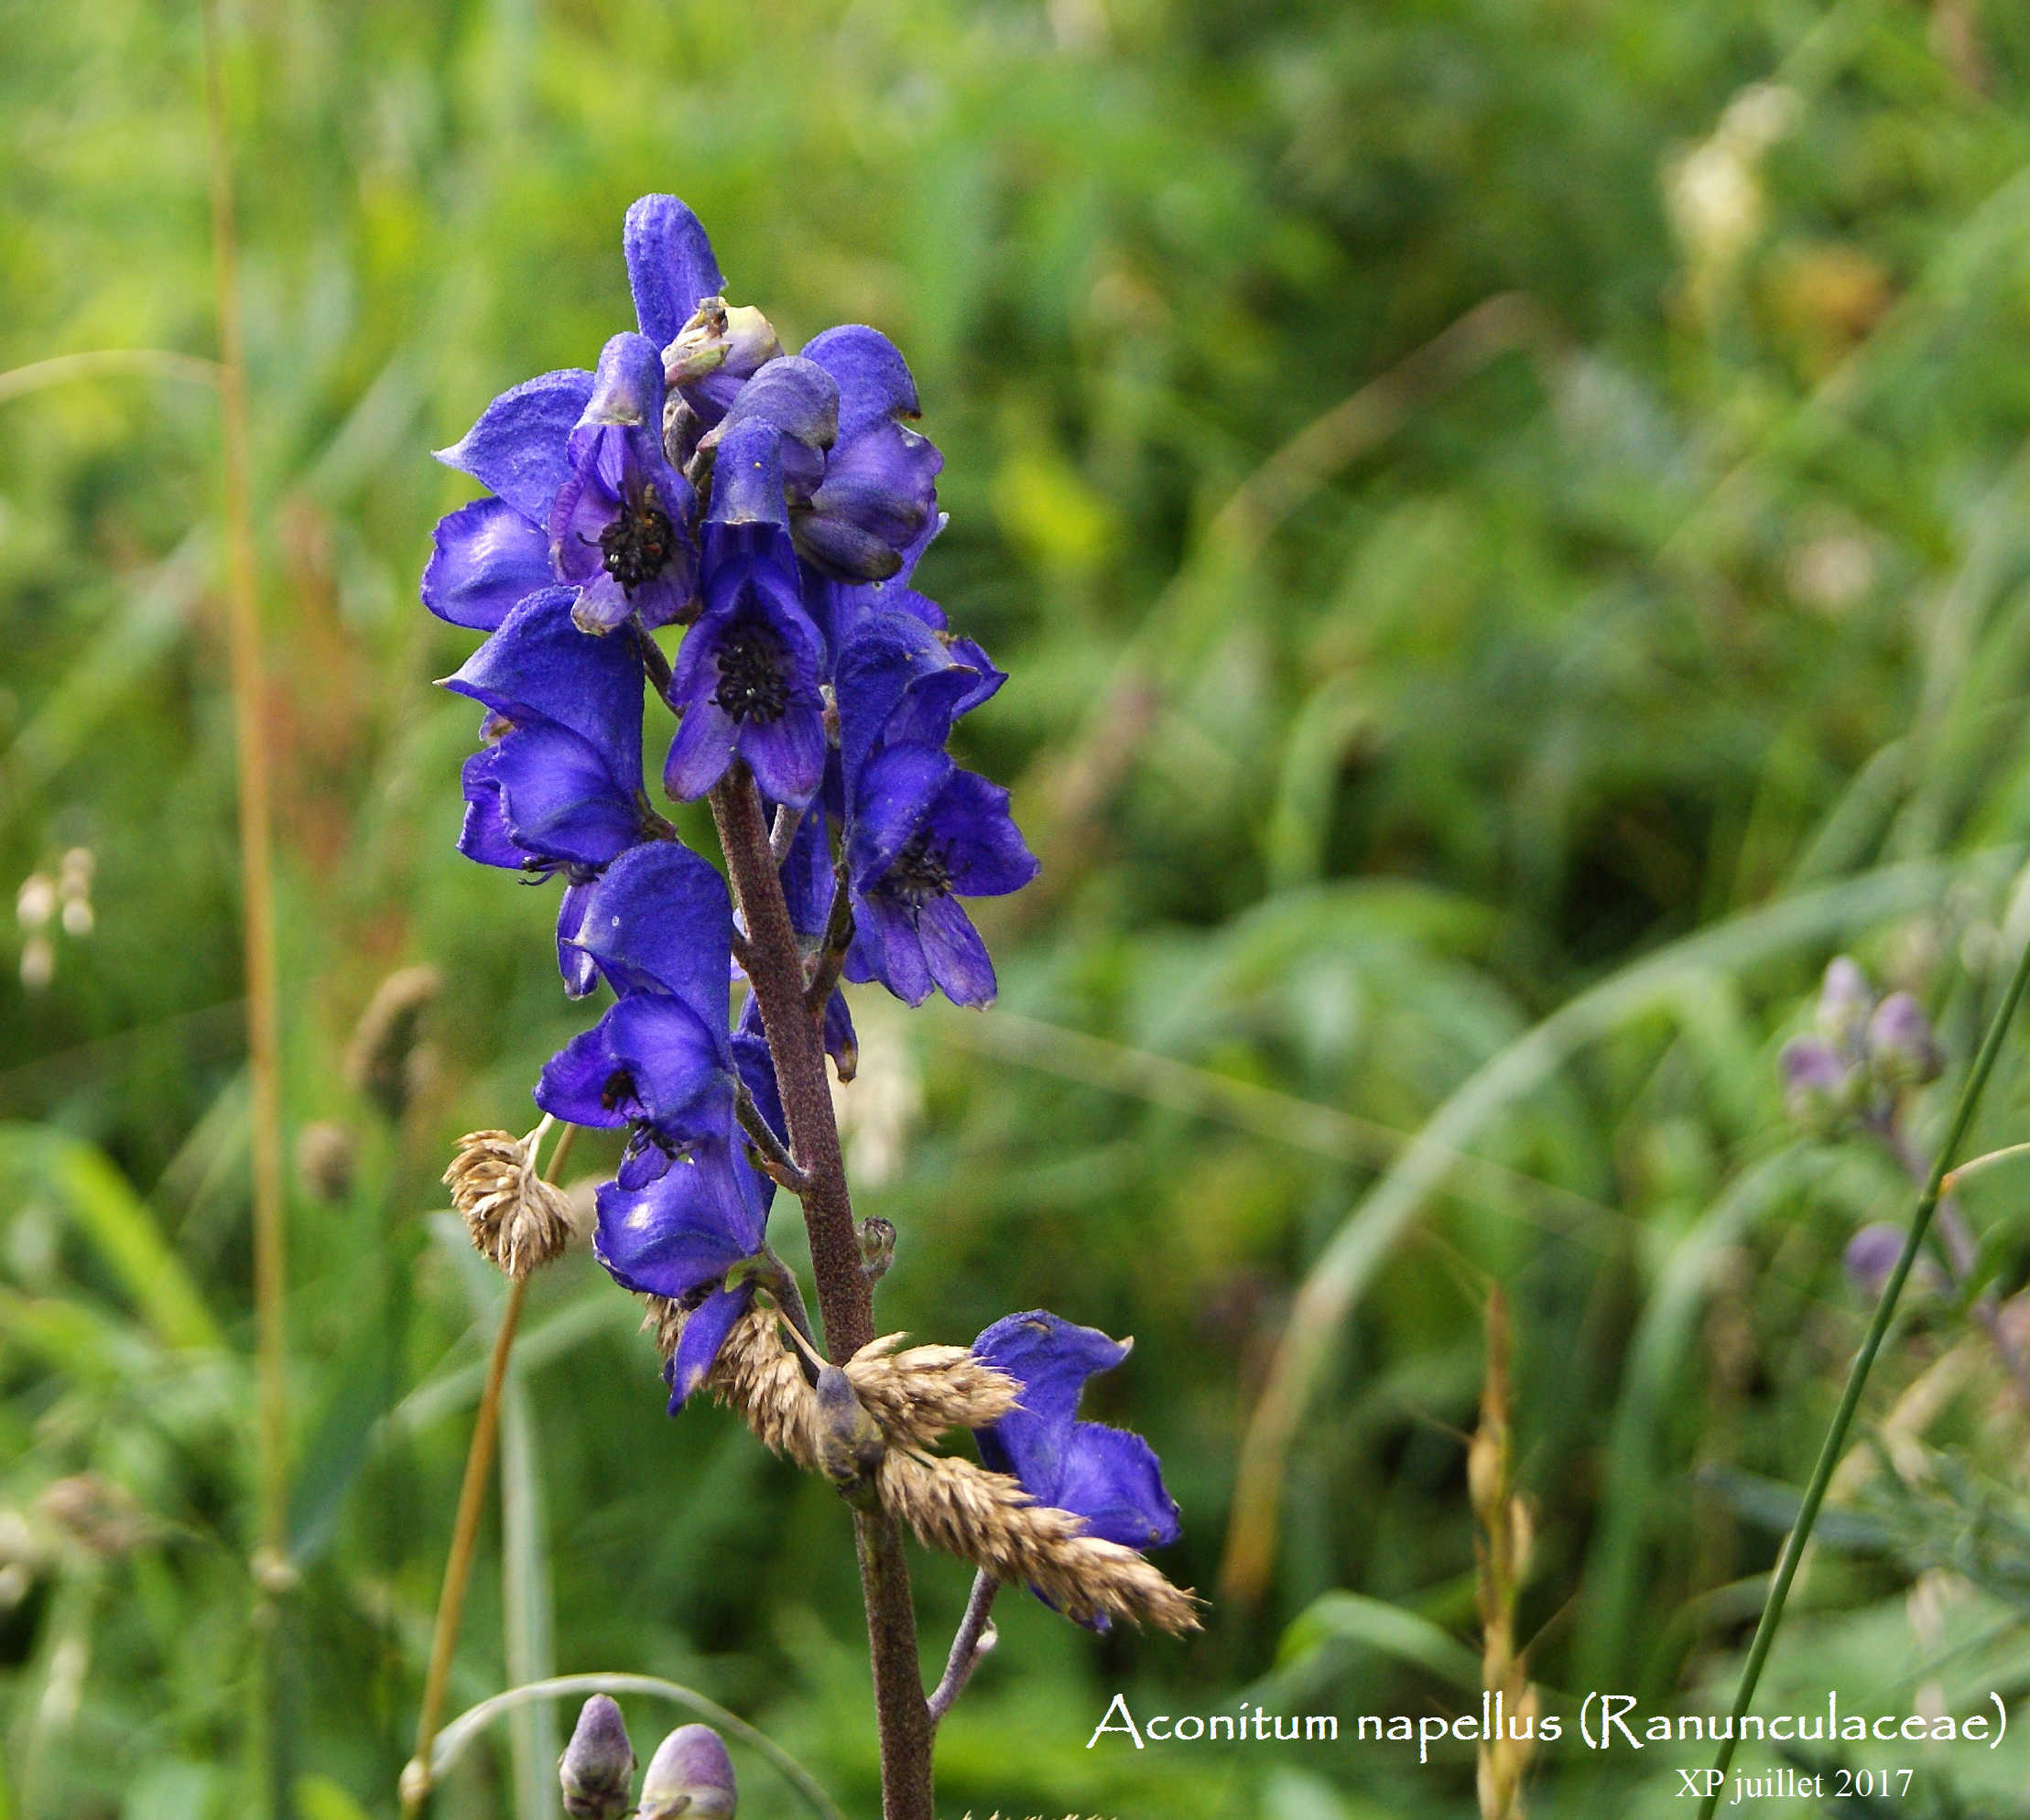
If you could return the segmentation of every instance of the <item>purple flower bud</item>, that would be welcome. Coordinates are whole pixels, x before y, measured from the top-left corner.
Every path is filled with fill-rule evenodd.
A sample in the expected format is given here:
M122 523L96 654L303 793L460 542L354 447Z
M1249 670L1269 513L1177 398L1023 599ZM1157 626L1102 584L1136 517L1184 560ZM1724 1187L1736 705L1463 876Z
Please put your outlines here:
M725 1747L715 1731L703 1724L689 1724L671 1732L657 1750L643 1782L639 1810L639 1820L733 1820L736 1811L736 1790L733 1767Z
M1867 1045L1871 1060L1880 1079L1888 1086L1921 1085L1937 1078L1942 1070L1942 1058L1930 1022L1912 993L1900 991L1890 994L1876 1008L1867 1026Z
M1856 1072L1825 1043L1811 1037L1798 1037L1786 1045L1779 1059L1787 1113L1796 1122L1811 1132L1829 1131L1848 1107Z
M1827 967L1815 1015L1819 1036L1837 1050L1851 1055L1859 1052L1876 996L1860 966L1848 956L1838 956Z
M1851 1284L1871 1300L1879 1298L1885 1288L1905 1240L1905 1231L1891 1223L1874 1223L1861 1230L1848 1244L1842 1263ZM1919 1254L1907 1283L1925 1293L1936 1293L1946 1285L1943 1273L1934 1259Z
M559 1761L559 1773L564 1813L573 1820L618 1820L631 1809L630 1793L635 1760L620 1709L610 1696L596 1694L585 1702L569 1744Z

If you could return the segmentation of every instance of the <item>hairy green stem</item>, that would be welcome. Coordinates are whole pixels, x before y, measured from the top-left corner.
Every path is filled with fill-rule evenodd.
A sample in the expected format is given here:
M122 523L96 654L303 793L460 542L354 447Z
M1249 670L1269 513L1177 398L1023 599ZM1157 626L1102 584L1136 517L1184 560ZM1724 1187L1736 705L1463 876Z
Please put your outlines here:
M1847 1378L1842 1395L1822 1445L1795 1523L1785 1543L1752 1643L1731 1709L1730 1734L1715 1756L1710 1791L1702 1797L1697 1820L1711 1820L1734 1753L1741 1720L1751 1705L1804 1551L1807 1545L1870 1373L1940 1198L1951 1157L1964 1141L2001 1046L2030 977L2030 942L2026 944L1960 1094L1948 1133L1932 1165L1900 1253Z

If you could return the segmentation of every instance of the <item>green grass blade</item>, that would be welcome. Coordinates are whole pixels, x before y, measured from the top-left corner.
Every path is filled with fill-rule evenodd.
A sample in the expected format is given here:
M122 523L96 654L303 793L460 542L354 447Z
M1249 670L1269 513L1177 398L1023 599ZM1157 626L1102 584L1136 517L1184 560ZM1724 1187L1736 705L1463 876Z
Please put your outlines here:
M0 1125L0 1181L12 1181L17 1193L31 1183L51 1195L107 1265L159 1338L170 1347L223 1349L223 1338L181 1262L162 1236L148 1208L119 1171L95 1147L51 1130L26 1125Z
M1920 862L1887 868L1793 897L1700 931L1630 965L1570 1001L1481 1067L1429 1119L1410 1146L1333 1232L1302 1284L1242 1446L1234 1510L1221 1580L1230 1595L1253 1599L1265 1585L1274 1552L1283 1471L1289 1444L1346 1319L1395 1244L1454 1170L1457 1157L1513 1105L1548 1081L1580 1048L1631 1021L1669 1006L1689 979L1734 973L1783 956L1811 951L1864 927L1927 908L1956 881L2013 864L2014 851L1992 851L1958 861Z

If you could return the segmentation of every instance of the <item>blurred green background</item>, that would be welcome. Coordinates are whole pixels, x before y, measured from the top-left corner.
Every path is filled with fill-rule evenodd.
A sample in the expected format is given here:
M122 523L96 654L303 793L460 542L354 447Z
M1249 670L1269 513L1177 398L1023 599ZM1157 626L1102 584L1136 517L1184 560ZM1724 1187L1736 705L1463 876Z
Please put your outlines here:
M841 1096L861 1207L901 1230L881 1325L961 1342L1010 1307L1046 1305L1139 1343L1087 1412L1147 1434L1184 1508L1186 1538L1163 1565L1213 1599L1204 1636L1087 1636L1023 1597L941 1741L940 1811L1324 1820L1475 1814L1467 1746L1084 1748L1114 1690L1138 1712L1478 1709L1474 1530L1463 1439L1476 1421L1493 1285L1506 1292L1518 1488L1536 1542L1518 1619L1547 1707L1594 1687L1722 1706L1797 1489L1868 1312L1840 1256L1865 1219L1901 1218L1905 1191L1873 1148L1797 1139L1785 1121L1775 1062L1829 955L1916 991L1939 1019L1949 1071L1915 1109L1934 1138L2030 917L2030 13L1992 0L252 0L228 15L264 614L271 666L290 1205L293 1562L273 1717L300 1820L393 1815L482 1360L500 1299L445 1219L438 1177L458 1132L533 1121L527 1089L586 1012L562 998L550 962L550 898L453 851L469 706L431 693L472 644L417 606L433 520L473 490L427 451L454 439L494 393L631 325L618 229L652 189L692 203L713 234L731 297L762 305L789 343L864 320L906 349L946 459L950 524L918 580L1013 679L962 731L1048 867L1024 898L985 907L1001 1008L906 1015L862 990L863 1078ZM253 1811L253 1409L233 756L221 600L217 397L190 361L35 366L58 355L124 349L215 354L201 40L194 6L0 0L0 884L26 887L0 997L0 1816L208 1820ZM874 1811L874 1745L845 1511L720 1413L665 1414L632 1301L575 1256L538 1281L451 1705L548 1672L613 1669L693 1684L807 1762L849 1815ZM1863 1425L1894 1414L1895 1449L1865 1439L1780 1645L1764 1705L2030 1695L2025 1414L1992 1347L1935 1296L1883 1359ZM1670 1812L1694 1751L1538 1756L1533 1815ZM446 1789L445 1820L551 1813L553 1732L502 1727ZM2030 1750L1907 1748L1907 1815L2020 1813ZM428 964L443 990L402 1055L398 1118L362 1087L353 1031L381 980ZM1239 1472L1243 1436L1308 1281L1317 1348L1288 1457ZM1969 1193L1984 1269L2008 1293L2030 1269L2019 1173L1998 1169ZM2006 1050L1975 1141L2030 1136L2030 1075ZM926 1655L941 1659L964 1575L918 1556ZM739 1759L752 1820L798 1811L758 1758ZM639 1749L682 1716L629 1704ZM1458 1167L1404 1148L1433 1119Z

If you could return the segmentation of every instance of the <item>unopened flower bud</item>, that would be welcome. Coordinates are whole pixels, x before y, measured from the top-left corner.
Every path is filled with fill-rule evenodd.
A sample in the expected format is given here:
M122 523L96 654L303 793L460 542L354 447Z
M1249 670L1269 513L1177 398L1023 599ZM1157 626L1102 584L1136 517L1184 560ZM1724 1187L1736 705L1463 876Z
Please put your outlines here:
M1894 1087L1921 1085L1937 1078L1942 1070L1942 1057L1930 1022L1913 994L1900 991L1886 997L1873 1013L1866 1031L1870 1059L1883 1084Z
M897 1237L896 1230L893 1223L884 1219L871 1217L861 1221L858 1230L863 1272L870 1282L878 1281L892 1266Z
M843 1370L827 1364L820 1369L816 1387L815 1443L820 1468L849 1501L857 1501L871 1491L874 1475L880 1463L885 1446L880 1426L862 1403Z
M1821 1038L1838 1051L1850 1055L1859 1051L1875 1000L1873 991L1860 966L1848 956L1838 956L1827 967L1816 1012L1817 1028Z
M584 1703L571 1738L559 1762L559 1773L564 1814L571 1820L618 1820L632 1808L631 1789L635 1760L619 1706L606 1695L594 1695Z
M702 1724L689 1724L671 1732L656 1750L643 1782L639 1809L640 1820L732 1820L736 1813L736 1785L731 1760L716 1731Z
M747 377L782 352L779 339L764 313L752 306L727 306L722 298L705 298L677 337L662 352L666 383L671 388L698 381L721 371L735 377Z
M1787 1113L1797 1123L1814 1132L1829 1132L1849 1107L1856 1071L1825 1043L1811 1037L1799 1037L1786 1045L1779 1059Z

